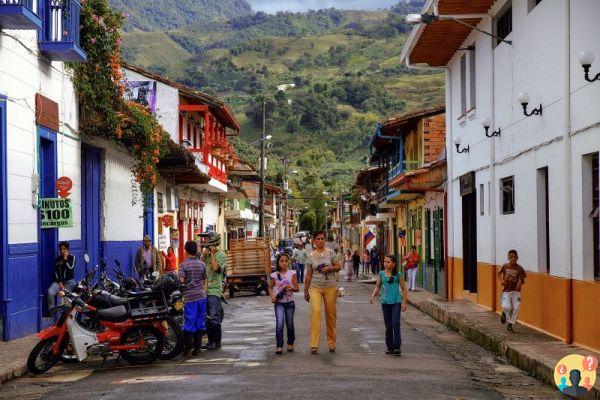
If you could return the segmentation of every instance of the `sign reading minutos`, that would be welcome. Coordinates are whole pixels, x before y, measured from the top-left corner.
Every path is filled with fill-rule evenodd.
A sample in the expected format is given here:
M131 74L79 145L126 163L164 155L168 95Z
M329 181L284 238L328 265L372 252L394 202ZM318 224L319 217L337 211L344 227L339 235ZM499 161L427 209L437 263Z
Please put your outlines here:
M73 216L71 199L53 198L45 198L41 200L40 218L42 229L53 228L62 228L73 227Z

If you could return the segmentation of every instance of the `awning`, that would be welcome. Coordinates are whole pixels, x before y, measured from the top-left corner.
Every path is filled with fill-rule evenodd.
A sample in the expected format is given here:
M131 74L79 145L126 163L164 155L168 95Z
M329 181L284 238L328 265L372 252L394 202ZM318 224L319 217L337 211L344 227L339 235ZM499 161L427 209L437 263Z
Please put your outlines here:
M170 179L176 184L206 184L211 180L210 176L200 170L197 164L196 157L184 147L169 139L167 146L167 154L161 158L158 164L158 170L161 175Z

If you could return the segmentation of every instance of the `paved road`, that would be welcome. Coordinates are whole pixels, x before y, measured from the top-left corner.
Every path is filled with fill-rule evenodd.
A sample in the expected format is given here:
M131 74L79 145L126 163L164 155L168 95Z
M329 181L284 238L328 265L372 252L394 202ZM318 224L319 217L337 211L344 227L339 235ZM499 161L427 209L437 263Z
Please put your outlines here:
M304 399L326 398L347 399L491 399L563 398L557 391L536 381L414 309L404 314L402 323L403 357L385 355L384 332L380 306L369 304L367 298L372 287L354 283L346 286L348 295L340 300L338 308L338 344L336 354L328 354L324 338L319 355L311 355L308 348L308 308L305 300L298 300L295 322L297 335L296 353L279 356L274 354L274 315L267 297L235 297L226 308L226 319L224 323L224 346L222 351L203 353L198 357L157 363L148 367L133 367L109 361L103 370L98 370L99 362L92 362L71 366L59 366L41 377L24 377L0 387L0 399L124 399L128 398L157 399L173 398L184 399Z

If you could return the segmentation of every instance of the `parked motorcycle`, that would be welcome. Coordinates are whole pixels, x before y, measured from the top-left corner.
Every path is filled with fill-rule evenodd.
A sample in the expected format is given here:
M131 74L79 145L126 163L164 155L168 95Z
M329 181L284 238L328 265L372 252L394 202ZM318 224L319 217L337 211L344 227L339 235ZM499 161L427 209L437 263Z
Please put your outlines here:
M52 368L61 358L65 350L71 351L80 363L91 356L100 356L105 358L117 352L122 358L132 364L138 365L151 363L159 357L163 349L166 330L159 322L164 321L167 310L155 294L139 299L135 307L128 310L124 304L105 309L98 309L82 300L78 295L62 288L60 293L65 303L52 311L60 314L55 324L39 333L40 341L30 353L27 363L28 370L35 374L41 374ZM96 331L87 329L77 318L77 314L83 314L97 321L100 328Z

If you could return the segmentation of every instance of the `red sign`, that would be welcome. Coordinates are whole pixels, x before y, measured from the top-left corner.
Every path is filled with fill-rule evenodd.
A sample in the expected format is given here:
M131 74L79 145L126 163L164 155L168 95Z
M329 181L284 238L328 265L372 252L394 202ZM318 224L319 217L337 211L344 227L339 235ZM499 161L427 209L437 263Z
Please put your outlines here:
M56 186L58 193L58 194L61 198L65 198L69 196L70 195L69 191L71 190L73 186L73 182L72 181L69 177L64 176L59 178L58 178L56 182Z
M165 215L161 218L162 220L162 222L165 227L171 227L173 223L173 216L171 215Z

